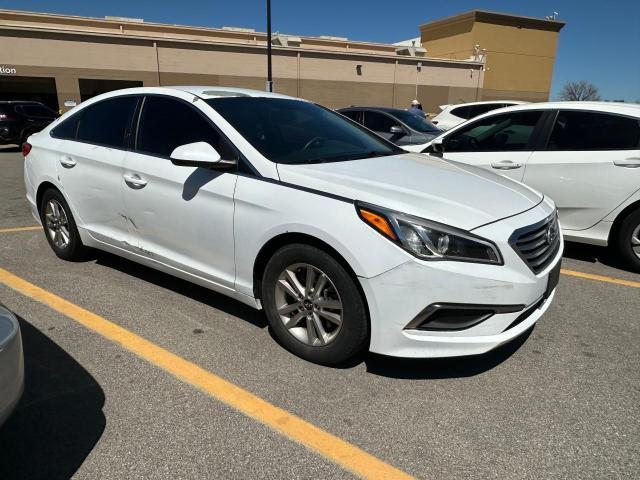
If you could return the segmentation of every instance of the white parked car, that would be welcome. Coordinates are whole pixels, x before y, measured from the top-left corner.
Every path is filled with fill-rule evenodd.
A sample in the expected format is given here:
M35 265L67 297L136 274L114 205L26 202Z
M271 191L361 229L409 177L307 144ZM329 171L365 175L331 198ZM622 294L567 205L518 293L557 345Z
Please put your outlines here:
M308 101L258 91L209 87L133 88L99 95L72 110L24 144L26 195L36 218L41 220L51 249L62 259L78 258L84 246L102 249L197 283L257 308L263 308L275 335L293 353L324 365L342 362L364 348L387 355L409 357L440 357L483 353L511 340L530 328L549 307L557 284L563 246L553 202L532 189L484 170L417 154L409 154L345 117Z
M640 272L640 105L604 102L550 102L516 106L491 112L457 127L414 150L430 153L436 152L448 159L483 167L503 174L544 193L556 202L565 240L604 246L613 245L631 267Z
M493 110L505 107L527 103L519 101L505 100L503 101L491 101L473 102L461 104L455 104L441 105L439 109L443 110L430 121L441 130L448 130L468 120Z

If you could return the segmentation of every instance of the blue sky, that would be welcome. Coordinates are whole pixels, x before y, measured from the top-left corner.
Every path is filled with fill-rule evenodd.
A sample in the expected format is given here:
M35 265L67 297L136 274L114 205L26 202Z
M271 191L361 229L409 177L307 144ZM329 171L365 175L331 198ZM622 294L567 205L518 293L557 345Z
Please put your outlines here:
M603 99L624 99L628 101L640 101L640 0L622 0L607 2L591 0L523 0L427 1L397 2L383 0L272 0L273 30L287 33L305 35L330 35L347 37L351 39L380 42L394 42L419 35L418 24L477 8L540 17L559 12L558 19L568 23L561 32L551 95L553 99L566 81L586 79L599 87ZM5 0L0 3L0 8L4 8L100 17L107 15L136 17L155 22L216 27L225 25L249 27L264 31L266 27L265 12L266 0L236 0L232 1L194 0L169 1L161 0L111 0L107 2L80 0Z

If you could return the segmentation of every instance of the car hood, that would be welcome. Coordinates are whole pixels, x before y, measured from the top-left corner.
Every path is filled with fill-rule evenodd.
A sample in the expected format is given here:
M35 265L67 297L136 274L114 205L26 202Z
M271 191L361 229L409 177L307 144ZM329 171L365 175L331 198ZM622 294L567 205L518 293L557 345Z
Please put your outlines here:
M520 183L477 167L441 159L437 157L421 154L408 153L397 155L341 162L297 165L277 164L281 181L343 197L373 204L460 228L468 230L529 210L541 202L543 195Z

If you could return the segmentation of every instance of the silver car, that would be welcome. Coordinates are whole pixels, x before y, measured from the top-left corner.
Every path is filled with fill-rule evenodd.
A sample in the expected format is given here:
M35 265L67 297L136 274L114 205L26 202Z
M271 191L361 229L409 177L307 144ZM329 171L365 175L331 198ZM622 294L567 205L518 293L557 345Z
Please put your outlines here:
M12 412L22 395L24 383L24 362L22 342L19 324L15 316L10 311L0 304L0 427Z

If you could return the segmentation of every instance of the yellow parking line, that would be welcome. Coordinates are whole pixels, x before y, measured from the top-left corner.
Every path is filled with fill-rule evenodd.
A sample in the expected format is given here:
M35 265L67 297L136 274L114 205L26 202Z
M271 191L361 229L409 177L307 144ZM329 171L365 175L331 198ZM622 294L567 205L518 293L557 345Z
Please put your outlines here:
M26 227L18 227L4 228L0 229L0 233L19 232L25 231L29 231L42 230L42 226L30 226Z
M141 358L172 374L179 379L197 388L229 406L269 427L292 440L299 443L357 475L366 479L411 479L412 477L355 446L268 402L226 380L106 319L41 288L5 270L0 267L0 283L47 306L132 352Z
M561 269L561 273L565 275L599 281L609 283L627 286L631 287L640 288L640 282L627 280L606 276L576 271L564 269Z

